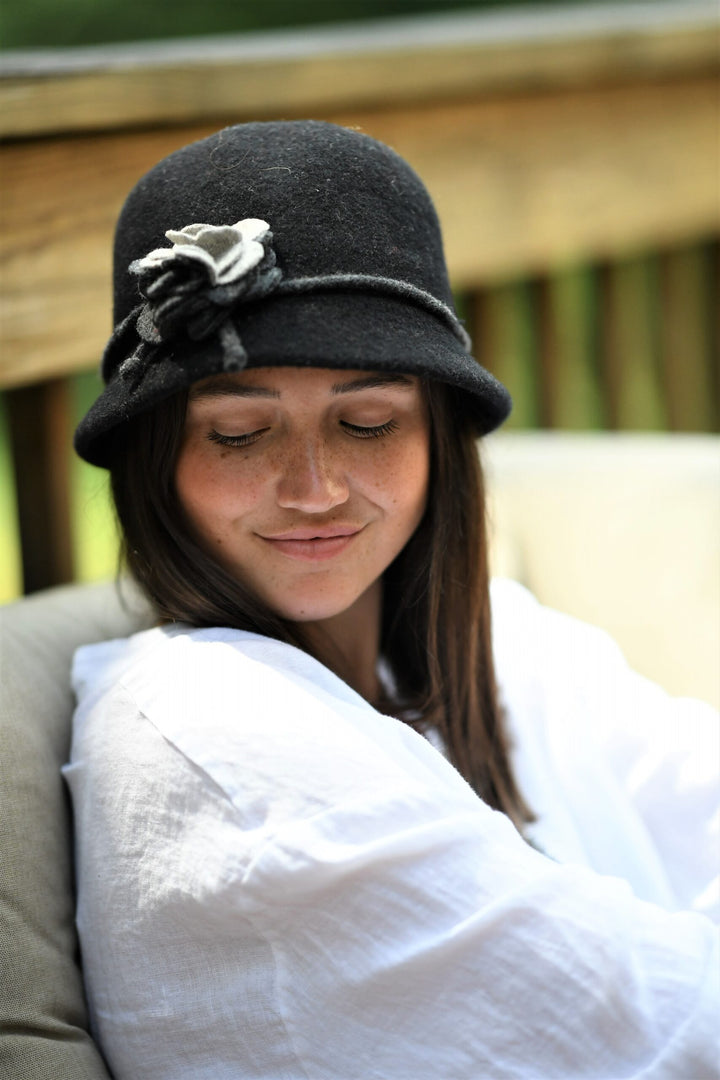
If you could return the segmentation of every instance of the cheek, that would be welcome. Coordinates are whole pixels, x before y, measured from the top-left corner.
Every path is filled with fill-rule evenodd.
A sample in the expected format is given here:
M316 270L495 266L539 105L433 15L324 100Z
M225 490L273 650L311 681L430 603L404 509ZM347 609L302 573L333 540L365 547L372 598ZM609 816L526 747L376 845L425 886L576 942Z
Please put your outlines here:
M376 501L392 516L396 518L398 528L411 533L419 523L426 507L429 487L430 463L429 436L422 433L402 446L399 453L389 446L386 453L380 455L373 472L372 481Z
M260 497L260 478L245 470L241 479L232 458L232 453L207 455L195 452L187 452L180 455L175 476L176 489L181 505L190 519L201 534L206 535L210 534L225 521L236 519L257 503Z

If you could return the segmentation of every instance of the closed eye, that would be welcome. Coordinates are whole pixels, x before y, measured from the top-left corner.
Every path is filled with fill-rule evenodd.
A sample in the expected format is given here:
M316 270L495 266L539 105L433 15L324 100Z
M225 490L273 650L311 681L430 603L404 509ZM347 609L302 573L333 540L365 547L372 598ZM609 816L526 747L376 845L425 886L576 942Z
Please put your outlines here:
M380 425L368 426L355 425L346 421L341 421L343 428L352 436L358 438L380 438L389 435L397 429L398 425L394 418Z
M255 442L269 429L266 427L249 433L237 435L225 435L213 429L206 435L207 439L222 446L239 447L248 446Z

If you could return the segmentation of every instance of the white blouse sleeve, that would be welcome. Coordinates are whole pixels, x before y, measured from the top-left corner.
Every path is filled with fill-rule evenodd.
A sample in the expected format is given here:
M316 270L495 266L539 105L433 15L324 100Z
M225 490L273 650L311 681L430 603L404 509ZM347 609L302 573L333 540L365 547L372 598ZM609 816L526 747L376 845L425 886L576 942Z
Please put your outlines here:
M290 648L245 634L222 641L215 630L168 637L106 694L87 692L78 710L69 779L77 816L80 931L94 1022L116 1077L307 1078L333 1080L501 1080L505 1078L700 1078L717 1076L718 941L711 923L699 913L670 913L635 898L627 883L546 858L526 845L504 816L488 809L428 742L398 722L376 713L321 666Z
M674 697L630 669L616 643L605 632L541 605L524 589L510 581L493 582L493 609L496 663L499 677L518 736L520 768L529 771L528 786L536 785L539 772L552 777L552 800L565 799L589 860L596 868L628 877L639 891L670 908L699 910L720 923L720 718L716 710L700 701Z

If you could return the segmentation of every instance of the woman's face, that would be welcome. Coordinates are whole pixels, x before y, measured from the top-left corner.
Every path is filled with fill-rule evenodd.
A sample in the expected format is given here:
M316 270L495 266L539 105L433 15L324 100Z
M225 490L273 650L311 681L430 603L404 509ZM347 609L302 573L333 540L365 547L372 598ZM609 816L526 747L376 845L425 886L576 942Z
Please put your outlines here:
M423 515L427 499L430 453L429 415L420 383L415 377L365 372L291 368L262 368L211 377L194 385L190 392L184 436L175 475L178 496L205 549L227 569L252 587L265 603L283 617L298 622L327 619L344 612L372 587L411 537Z

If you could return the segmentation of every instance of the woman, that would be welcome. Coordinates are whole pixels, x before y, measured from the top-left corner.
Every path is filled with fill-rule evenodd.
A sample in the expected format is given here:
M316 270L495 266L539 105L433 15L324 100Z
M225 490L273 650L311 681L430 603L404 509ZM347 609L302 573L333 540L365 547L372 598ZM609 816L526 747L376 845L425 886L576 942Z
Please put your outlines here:
M74 670L78 703L69 780L78 831L78 919L93 1027L115 1076L394 1078L716 1076L717 940L707 914L714 846L704 831L713 782L704 773L713 734L702 706L675 704L629 672L602 635L541 609L515 585L493 591L493 655L476 436L496 428L510 411L507 393L473 358L452 306L435 211L417 176L391 150L355 132L316 122L244 124L182 149L141 179L121 214L116 241L116 328L102 363L107 387L77 431L76 446L85 459L110 468L128 565L157 608L162 625L132 639L80 649ZM692 859L667 839L678 823L697 834ZM698 754L677 746L678 720Z

